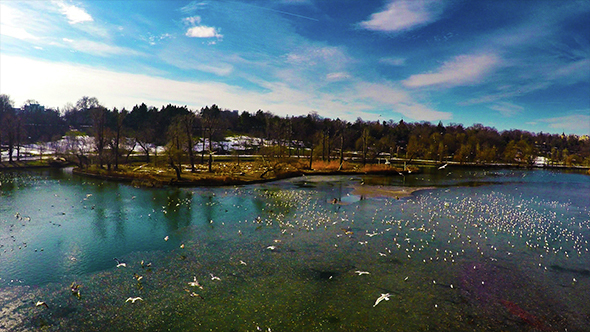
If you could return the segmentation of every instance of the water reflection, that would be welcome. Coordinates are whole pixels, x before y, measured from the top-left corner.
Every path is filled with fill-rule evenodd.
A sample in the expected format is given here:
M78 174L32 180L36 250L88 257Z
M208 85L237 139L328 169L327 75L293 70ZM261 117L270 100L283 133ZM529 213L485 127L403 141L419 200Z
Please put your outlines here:
M13 204L1 209L2 228L0 262L0 307L9 308L0 325L10 330L32 330L40 328L59 331L144 330L300 331L421 330L433 329L453 331L494 330L519 331L552 330L583 330L590 322L584 308L590 307L586 291L590 290L589 263L590 210L584 198L590 194L590 183L586 177L548 172L496 171L491 175L484 172L449 170L443 174L423 174L405 183L434 188L401 200L384 195L361 197L352 194L356 186L392 188L402 185L400 177L308 177L268 184L233 188L145 189L82 179L27 176L13 196ZM11 227L4 221L16 221L16 209L32 219L19 228ZM20 207L36 195L41 203L33 209ZM541 189L547 182L568 191L555 193ZM70 284L79 282L81 297L72 296ZM117 269L113 256L127 264ZM124 302L128 297L142 297L142 301ZM38 300L48 303L48 308L33 305ZM385 293L390 300L374 304ZM485 186L464 186L474 180ZM190 285L196 279L201 287Z

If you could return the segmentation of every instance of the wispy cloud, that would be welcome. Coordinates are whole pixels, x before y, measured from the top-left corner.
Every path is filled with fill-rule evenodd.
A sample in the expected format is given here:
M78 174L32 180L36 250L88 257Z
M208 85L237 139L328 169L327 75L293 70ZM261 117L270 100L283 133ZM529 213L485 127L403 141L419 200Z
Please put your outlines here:
M80 52L100 56L113 56L117 55L138 56L143 54L141 53L129 48L116 46L105 43L92 41L88 40L76 40L65 38L62 40L67 43L64 46Z
M393 66L401 66L405 65L406 60L405 58L393 57L385 57L385 58L378 59L380 63Z
M68 5L61 1L54 2L60 7L60 12L67 17L70 24L76 24L84 22L89 22L94 21L91 15L86 12L85 9L72 5Z
M495 104L488 107L491 109L497 111L502 115L506 117L511 117L515 116L524 111L524 107L507 102L499 102Z
M0 3L0 34L2 35L11 37L23 40L35 40L39 39L38 37L33 35L24 28L22 26L21 22L26 19L25 15L16 9Z
M416 27L422 26L437 20L443 10L443 2L432 0L394 0L389 3L383 11L372 14L369 20L361 22L359 25L363 28L370 30L386 32L397 32L409 30Z
M580 114L572 114L564 116L558 117L539 119L539 122L547 123L549 127L557 131L572 132L584 133L590 136L590 109L580 111Z
M346 80L351 78L351 76L349 73L343 72L334 72L326 75L326 80L331 81L341 81Z
M448 87L459 86L477 83L481 80L493 69L499 64L500 58L494 54L477 54L473 55L461 55L456 57L452 60L445 63L435 72L431 73L412 75L402 83L408 87L443 86Z
M408 118L418 121L425 121L448 120L452 118L452 113L438 111L414 100L408 92L391 86L386 84L362 82L356 85L355 95L362 99L369 105L377 103L378 107L389 109L389 111L399 113Z
M180 9L181 12L189 14L202 9L206 7L209 3L206 1L193 1L188 4Z
M226 61L227 56L214 51L209 52L201 49L194 49L185 45L178 41L168 46L157 55L164 62L184 70L196 70L217 75L218 76L228 76L234 72L234 66Z
M548 88L552 84L549 82L534 82L532 83L519 85L518 87L504 87L498 92L486 94L482 96L469 99L462 102L458 103L458 105L465 106L484 103L494 102L498 100L520 96L540 90Z
M549 79L560 79L568 81L570 83L575 83L579 81L583 81L588 79L589 75L590 67L590 58L585 58L580 60L572 62L562 66L549 74Z

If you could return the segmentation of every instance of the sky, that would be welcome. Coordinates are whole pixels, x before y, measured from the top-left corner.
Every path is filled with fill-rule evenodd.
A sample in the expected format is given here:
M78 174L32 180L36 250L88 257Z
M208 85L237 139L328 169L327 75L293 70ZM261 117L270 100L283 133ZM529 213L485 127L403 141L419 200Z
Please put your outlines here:
M96 97L106 108L130 109L141 102L158 108L168 104L187 106L194 111L215 103L224 109L254 112L260 109L282 116L316 113L323 117L346 120L428 122L469 126L477 123L500 130L518 129L535 132L590 135L590 1L494 0L485 1L451 0L225 0L185 1L153 0L131 1L30 1L0 0L0 93L9 95L18 108L31 98L48 107L64 109L84 96Z

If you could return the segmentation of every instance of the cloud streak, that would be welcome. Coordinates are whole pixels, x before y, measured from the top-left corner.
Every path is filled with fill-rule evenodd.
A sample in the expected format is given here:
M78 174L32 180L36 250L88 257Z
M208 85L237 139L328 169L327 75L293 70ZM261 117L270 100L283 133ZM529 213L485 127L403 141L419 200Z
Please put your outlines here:
M412 75L402 83L407 87L416 88L434 86L441 86L450 87L475 84L481 80L490 72L499 65L500 59L497 55L491 54L478 54L474 55L461 55L456 57L452 60L445 63L436 71L429 73Z
M549 127L557 131L574 132L579 132L587 134L585 135L590 135L590 109L587 109L580 112L584 114L572 114L560 117L546 118L537 120L540 122L547 123Z
M361 22L359 26L368 30L378 31L391 33L405 31L428 24L438 19L443 9L442 1L426 0L396 0L390 2L383 11L372 14L369 20Z
M495 104L488 107L491 109L497 111L502 115L506 117L511 117L515 116L524 111L524 107L507 102L499 102Z

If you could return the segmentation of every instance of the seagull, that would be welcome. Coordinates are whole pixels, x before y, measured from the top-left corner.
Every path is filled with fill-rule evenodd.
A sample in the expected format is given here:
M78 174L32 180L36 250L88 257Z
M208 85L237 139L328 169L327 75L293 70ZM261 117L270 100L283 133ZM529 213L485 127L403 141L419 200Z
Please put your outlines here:
M193 292L188 289L183 289L192 297L198 297L202 299L204 299L204 297L197 293Z
M276 250L278 248L276 246L270 245L272 246L268 246L266 249L272 250Z
M381 296L376 300L374 306L372 307L376 307L380 302L384 300L389 301L390 294L388 293L384 293L386 294L381 294Z
M220 281L222 279L218 277L213 275L214 274L210 273L211 277L211 280L216 280Z
M367 274L367 275L371 273L367 271L362 271L358 270L354 272L356 273L360 276L361 275Z
M153 266L152 265L152 263L151 262L146 264L145 265L144 261L143 259L140 263L142 268L149 267Z
M195 281L191 282L188 282L188 285L194 287L199 287L200 289L204 289L203 288L199 283L196 278L196 276L194 276L193 279Z
M126 267L126 263L120 261L116 258L113 259L116 261L117 265L116 267L118 268L121 267Z
M169 237L170 236L165 236L164 239L164 241L168 241Z
M136 273L133 274L134 277L138 282L142 280L143 278L143 276L139 275Z
M141 297L130 297L124 302L127 302L132 301L130 302L134 303L138 300L144 301L143 300Z
M245 265L247 265L247 263L242 260L240 260L240 264Z
M445 169L448 165L449 164L445 164L439 167L437 168L440 170Z
M81 296L80 291L79 289L81 285L76 283L77 282L72 282L71 286L70 287L72 294L73 295L77 296L79 299Z
M37 301L35 305L38 307L41 306L46 306L44 307L48 308L48 306L45 302L41 301Z

